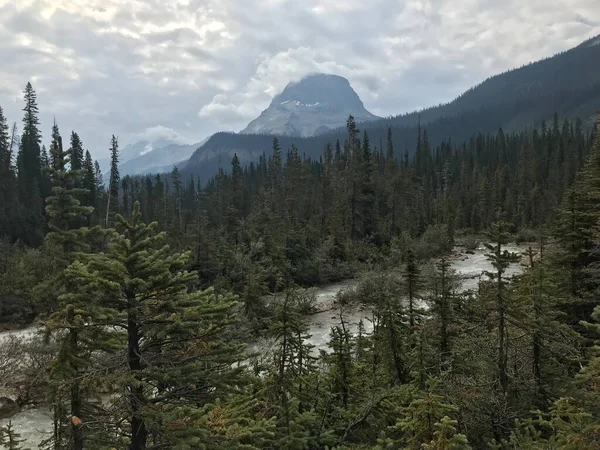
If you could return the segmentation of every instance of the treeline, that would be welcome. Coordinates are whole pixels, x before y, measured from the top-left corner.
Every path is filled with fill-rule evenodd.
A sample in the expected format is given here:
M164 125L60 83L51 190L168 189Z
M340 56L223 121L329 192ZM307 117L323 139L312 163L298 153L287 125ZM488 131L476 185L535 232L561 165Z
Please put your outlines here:
M387 257L396 248L416 247L417 257L423 259L451 248L457 230L470 233L484 232L500 216L514 224L512 232L536 229L552 221L566 191L572 184L585 159L591 145L591 137L585 133L580 122L559 121L556 116L553 123L531 133L479 135L460 145L447 142L436 148L431 147L426 129L419 132L414 159L394 148L391 129L385 139L374 144L366 133L360 134L350 117L346 140L326 145L322 157L316 160L302 156L294 146L284 152L275 138L270 155L263 153L258 161L243 168L235 155L227 172L223 169L202 188L195 178L184 179L176 168L169 177L126 177L121 181L119 197L126 208L139 199L145 220L157 220L178 248L194 248L194 266L208 285L217 282L240 293L250 284L260 281L262 292L275 290L279 278L307 285L335 280L352 274L351 262L372 261Z
M348 121L346 138L326 145L322 157L315 159L301 155L294 145L283 150L275 138L270 153L264 152L257 162L243 166L235 155L229 167L220 168L217 175L203 184L192 176L184 178L176 167L171 174L141 177L120 176L118 171L119 155L118 140L113 136L110 145L112 159L109 179L103 182L100 171L74 131L64 146L57 123L53 125L49 155L41 144L35 92L28 83L25 93L23 129L17 157L11 160L10 134L3 118L1 144L4 175L1 179L3 200L0 216L2 234L10 241L38 248L49 229L44 203L51 194L50 172L55 166L54 151L65 148L71 152L70 168L83 174L73 187L83 190L75 197L83 205L95 208L83 225L111 227L116 212L127 214L138 200L143 221L157 221L175 249L192 249L191 269L198 270L203 287L215 285L242 295L248 311L260 312L261 295L291 284L312 285L352 276L359 267L387 259L399 249L413 248L419 260L451 249L457 231L472 233L484 232L500 216L514 225L513 232L536 229L552 221L567 189L571 186L591 146L591 138L580 122L560 121L556 114L552 123L531 132L476 135L464 143L445 142L433 148L426 129L419 129L413 158L395 148L391 128L385 138L373 143L366 132L361 133L351 116ZM4 315L32 316L43 312L28 289L7 287L4 293L12 299L6 304L27 303L23 311L4 311ZM4 245L5 261L18 252L26 259L23 248ZM4 274L23 265L4 266ZM43 257L36 260L43 270ZM19 302L18 296L30 299Z
M37 98L32 86L29 82L24 91L24 114L20 139L16 122L10 129L1 107L0 110L0 237L7 239L11 242L19 241L27 246L36 247L40 246L48 229L45 208L45 200L52 194L50 171L56 164L53 154L54 149L63 147L63 141L56 123L52 126L51 141L48 151L42 143L42 135L39 125ZM69 166L74 170L84 170L78 185L87 191L80 199L84 204L95 205L99 202L102 178L98 163L93 161L90 152L84 149L81 139L76 132L72 132L68 146L73 155ZM15 155L14 148L18 149Z

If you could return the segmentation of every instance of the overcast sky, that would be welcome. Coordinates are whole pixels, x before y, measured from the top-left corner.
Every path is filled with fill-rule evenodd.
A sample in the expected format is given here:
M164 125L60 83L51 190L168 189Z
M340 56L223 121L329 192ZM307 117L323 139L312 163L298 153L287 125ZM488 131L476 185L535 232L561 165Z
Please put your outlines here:
M451 100L465 90L493 74L566 50L600 33L600 0L160 0L0 0L0 103L11 122L21 120L22 88L30 80L38 94L44 140L47 145L54 115L65 137L73 128L96 157L105 156L112 132L118 136L122 145L146 138L171 137L182 142L196 142L219 130L239 130L268 106L273 96L289 82L313 71L334 73L348 78L369 111L384 117Z

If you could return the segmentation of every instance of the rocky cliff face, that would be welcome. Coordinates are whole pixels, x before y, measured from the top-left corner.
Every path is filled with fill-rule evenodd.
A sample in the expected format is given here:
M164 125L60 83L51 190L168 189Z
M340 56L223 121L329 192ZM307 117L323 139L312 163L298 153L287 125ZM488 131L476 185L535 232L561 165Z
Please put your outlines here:
M356 92L352 88L348 80L340 76L325 74L312 74L297 82L289 83L282 93L275 97L268 108L262 112L260 116L251 122L239 133L246 134L272 134L307 137L317 135L345 125L348 116L353 115L358 122L379 119L366 109Z

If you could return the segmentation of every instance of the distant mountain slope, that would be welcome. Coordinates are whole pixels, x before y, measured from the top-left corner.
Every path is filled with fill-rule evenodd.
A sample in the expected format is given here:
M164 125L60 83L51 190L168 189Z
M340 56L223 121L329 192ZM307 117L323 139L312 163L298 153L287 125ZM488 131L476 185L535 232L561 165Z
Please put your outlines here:
M182 162L185 164L190 157L201 145L200 143L190 145L170 144L163 147L154 148L150 151L120 164L119 168L121 175L137 175L161 172L165 170L171 170L175 164L181 169Z
M368 130L373 146L385 141L387 126L393 129L394 145L398 154L406 150L410 155L415 147L418 123L426 127L430 140L434 145L445 139L461 142L478 132L487 133L503 128L508 132L539 126L542 122L551 120L556 111L562 119L580 117L585 126L591 127L594 114L600 107L600 36L589 40L575 48L546 59L490 78L466 92L450 103L407 114L360 124L359 128ZM237 135L228 133L219 133L214 135L190 157L186 170L206 177L215 173L215 158L221 158L222 166L228 168L229 156L236 152L242 160L251 161L264 151L268 156L272 136ZM342 128L316 137L287 139L281 141L284 150L294 141L300 152L312 157L320 157L327 142L334 143L338 136L342 142L345 135Z
M494 76L467 91L450 103L383 120L382 124L388 124L394 126L408 126L416 124L420 118L423 125L442 117L454 116L495 104L500 105L515 105L519 107L518 115L523 114L529 123L517 122L523 125L537 125L557 112L562 115L570 115L571 111L577 111L585 96L581 94L600 83L600 45L600 35L583 43L577 47L549 58ZM504 126L514 121L509 119L497 125ZM595 112L592 110L585 113L590 117Z
M289 83L284 90L273 99L269 107L265 110L244 129L239 133L246 134L273 134L308 137L326 132L344 125L351 113L359 122L380 119L366 110L361 100L345 78L335 75L318 73L309 75L297 82Z

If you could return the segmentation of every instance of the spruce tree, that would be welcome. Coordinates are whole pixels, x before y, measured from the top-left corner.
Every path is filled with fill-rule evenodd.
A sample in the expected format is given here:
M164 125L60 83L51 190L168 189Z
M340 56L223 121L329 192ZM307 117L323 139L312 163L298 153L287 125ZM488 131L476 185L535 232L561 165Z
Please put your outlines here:
M421 448L421 450L472 450L465 435L458 433L457 428L458 422L445 415L441 420L434 425L436 430L433 434L434 438L428 443L424 443Z
M9 130L4 112L0 106L0 174L4 176L1 178L3 181L5 176L8 174L11 167L11 154Z
M375 216L375 199L374 182L373 178L374 174L372 155L369 138L366 130L363 135L362 152L362 164L361 171L362 178L361 182L360 203L360 214L362 221L361 235L366 237L372 235L375 230L376 221Z
M421 450L424 444L430 445L440 439L440 435L435 433L440 430L440 425L436 426L437 423L442 421L448 414L457 412L457 408L446 402L443 396L439 395L435 392L437 385L436 380L430 380L429 385L425 391L418 394L417 398L412 401L404 410L401 418L392 429L400 433L399 443L403 444L402 449L411 450ZM465 440L459 438L459 443L461 440L464 446ZM451 431L446 428L446 432ZM443 426L447 427L448 423Z
M530 348L531 368L535 389L533 393L535 406L545 409L552 400L565 393L577 368L574 363L578 358L579 337L576 332L564 323L566 316L561 310L564 306L564 298L559 288L553 280L559 278L556 269L549 264L544 240L542 236L538 253L530 246L525 253L527 264L525 272L519 279L516 293L518 302L515 315L519 320L519 326L528 331L531 336Z
M348 136L344 146L344 153L347 161L349 173L348 187L350 214L350 237L354 239L362 236L363 222L361 215L361 189L364 181L363 166L363 150L360 143L359 132L354 118L351 114L347 121L347 130Z
M230 295L215 295L213 290L189 292L189 288L197 282L197 273L185 271L191 253L172 253L167 245L163 245L165 233L156 233L157 222L148 225L142 222L139 202L135 202L130 222L117 213L118 231L113 237L107 253L91 255L82 271L88 279L86 288L93 289L104 286L107 291L103 296L106 307L118 312L118 318L113 320L114 326L125 331L125 358L123 366L116 368L110 383L126 394L114 406L116 417L126 428L127 448L131 450L144 450L169 443L172 448L186 448L198 446L204 431L193 426L200 415L201 408L241 382L238 376L241 370L233 365L241 359L239 345L223 338L223 333L235 319L233 309L235 303Z
M83 169L84 163L84 154L83 145L81 140L78 134L74 131L72 131L70 139L70 149L71 155L70 159L71 169L74 170L79 170Z
M418 264L413 250L409 249L406 255L406 259L404 272L404 276L406 291L408 298L408 316L411 329L414 329L419 320L420 312L417 306L418 297L422 283Z
M111 158L109 184L107 191L107 201L105 225L107 228L113 223L112 218L118 209L119 195L119 184L120 180L119 167L119 158L118 139L113 135L111 139L111 148L110 146Z
M21 439L21 435L15 431L12 425L11 420L5 427L0 427L0 445L6 450L28 450L30 449L22 446L25 441L24 439Z
M12 140L9 135L9 129L2 108L0 108L0 231L0 235L10 237L17 235L17 227L20 221L19 212L19 207L16 193L16 178L12 162Z
M452 352L452 340L454 320L455 320L454 303L455 288L457 283L456 277L450 268L450 264L446 258L442 258L436 266L434 282L435 282L431 312L436 321L438 327L439 351L441 362L441 367L446 369L451 360Z
M488 237L491 243L486 244L489 253L485 253L495 270L487 275L493 278L494 292L492 293L494 306L496 314L496 328L498 337L497 344L497 350L498 354L497 359L498 380L501 391L506 396L508 392L509 381L508 368L508 356L509 352L508 343L508 326L507 322L509 314L509 301L505 274L510 264L519 261L519 256L506 250L504 246L508 244L510 235L508 231L509 223L501 221L493 224Z
M37 97L30 83L27 83L24 93L25 107L24 106L23 128L19 150L17 158L19 198L24 209L25 215L25 226L22 232L22 236L26 243L33 245L38 245L42 239L43 218L42 214L43 210L42 196L48 195L43 177L42 166L47 164L43 157L40 146L41 142L41 135L39 128Z
M340 313L340 323L331 329L329 345L332 351L330 359L330 370L333 381L333 386L331 393L337 397L341 398L341 403L344 408L348 408L350 397L350 392L353 375L353 358L354 338L352 337L344 318L341 310Z
M54 119L51 136L52 140L50 148L50 152L49 156L50 162L50 166L53 170L57 168L57 162L55 161L55 157L59 148L61 154L63 150L62 138L60 134L58 125Z
M181 232L183 228L183 222L182 199L182 185L180 173L178 167L174 166L171 172L171 179L174 190L175 210L175 216L177 219L177 232Z
M281 154L281 150L278 139L274 136L272 146L272 155L269 161L269 179L270 183L269 187L271 200L270 200L272 212L276 214L280 214L282 207L282 202L281 198L283 185L283 163Z
M55 267L57 271L51 282L50 290L59 298L59 310L52 315L46 324L46 330L59 334L58 339L63 341L59 359L52 369L52 377L59 387L54 391L54 408L62 409L60 390L69 385L71 427L70 440L74 450L82 450L84 446L84 438L82 429L83 403L80 385L83 365L87 364L84 354L88 359L90 350L82 350L82 340L89 340L94 338L81 336L93 325L92 303L88 303L91 297L76 295L80 285L73 280L73 272L65 269L73 260L76 252L89 250L84 239L89 230L73 227L87 220L94 208L82 206L77 198L84 195L85 191L76 187L81 177L81 170L70 170L71 150L64 151L56 122L53 128L53 144L51 148L52 169L51 174L53 195L47 198L46 212L49 219L50 232L46 236L46 247L56 248ZM93 337L100 337L101 332Z

